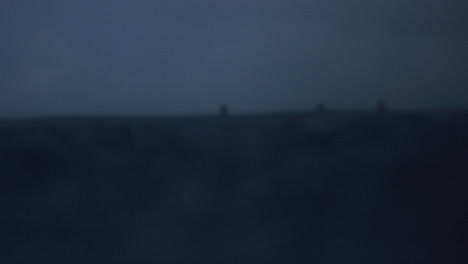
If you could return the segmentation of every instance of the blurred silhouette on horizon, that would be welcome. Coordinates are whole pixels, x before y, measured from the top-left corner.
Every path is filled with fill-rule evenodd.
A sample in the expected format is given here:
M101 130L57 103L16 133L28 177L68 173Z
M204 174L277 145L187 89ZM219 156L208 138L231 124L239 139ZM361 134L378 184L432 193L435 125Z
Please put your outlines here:
M226 104L222 104L219 109L219 112L220 116L225 117L229 116L230 114L228 108Z
M385 114L388 110L387 104L385 100L379 100L377 104L377 112L382 115L383 114Z

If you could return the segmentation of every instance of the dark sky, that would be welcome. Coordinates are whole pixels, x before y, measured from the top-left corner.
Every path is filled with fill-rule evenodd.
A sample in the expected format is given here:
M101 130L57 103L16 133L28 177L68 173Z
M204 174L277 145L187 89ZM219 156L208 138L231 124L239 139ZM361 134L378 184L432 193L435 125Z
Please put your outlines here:
M0 116L91 114L194 114L214 112L223 101L235 112L258 112L309 109L321 101L334 108L370 108L382 97L395 108L459 108L468 105L468 21L466 0L210 0L118 0L108 1L86 0L1 0L0 5Z

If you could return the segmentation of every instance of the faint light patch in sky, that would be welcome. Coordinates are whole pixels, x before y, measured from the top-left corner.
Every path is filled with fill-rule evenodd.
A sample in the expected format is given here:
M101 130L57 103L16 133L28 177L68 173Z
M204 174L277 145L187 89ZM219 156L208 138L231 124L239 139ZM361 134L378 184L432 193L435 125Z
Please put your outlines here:
M246 52L251 45L252 47L252 41L244 39L238 40L240 39L232 39L234 40L229 40L221 43L215 47L214 48L212 52L212 57L215 59L220 60L224 60L232 58L240 55Z

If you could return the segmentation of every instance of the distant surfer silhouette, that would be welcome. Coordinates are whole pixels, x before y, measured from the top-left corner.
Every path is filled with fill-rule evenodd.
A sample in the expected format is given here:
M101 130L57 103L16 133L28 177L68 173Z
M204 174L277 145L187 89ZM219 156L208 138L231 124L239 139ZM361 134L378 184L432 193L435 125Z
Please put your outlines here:
M219 109L219 112L220 116L225 117L229 116L229 112L228 108L226 104L222 104Z
M377 110L379 114L385 114L383 113L387 112L387 105L385 101L383 100L379 100L377 104Z
M326 112L326 108L324 104L323 103L319 103L317 106L317 112L320 114L324 114Z

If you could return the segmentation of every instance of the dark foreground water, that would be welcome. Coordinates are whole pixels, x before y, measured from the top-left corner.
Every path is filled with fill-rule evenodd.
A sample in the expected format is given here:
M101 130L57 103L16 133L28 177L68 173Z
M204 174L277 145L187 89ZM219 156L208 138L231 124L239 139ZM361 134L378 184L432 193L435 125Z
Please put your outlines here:
M468 115L463 113L440 114L402 114L338 113L253 116L173 118L59 118L20 120L2 120L0 124L0 263L361 263L466 263L468 231Z

